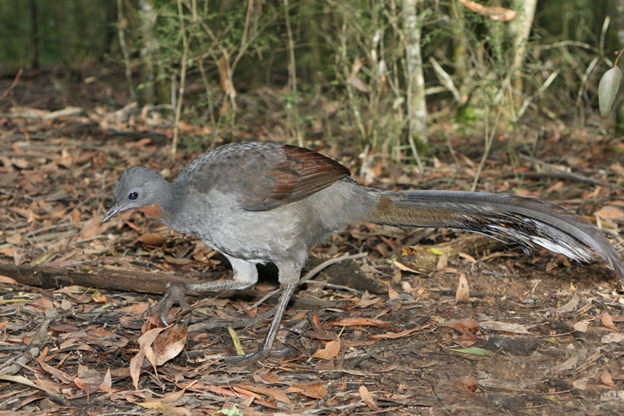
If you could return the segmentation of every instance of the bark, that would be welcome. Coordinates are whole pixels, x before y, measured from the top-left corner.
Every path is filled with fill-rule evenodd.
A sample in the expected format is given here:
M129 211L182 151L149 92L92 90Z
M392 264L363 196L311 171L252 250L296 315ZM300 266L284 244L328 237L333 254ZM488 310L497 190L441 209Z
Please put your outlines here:
M405 34L405 50L408 82L407 83L407 111L409 123L408 124L408 136L414 152L413 139L420 143L420 147L425 147L427 142L427 115L425 95L425 85L422 64L422 60L420 42L421 37L420 26L418 19L417 6L421 0L403 0L403 23Z
M523 86L523 82L520 71L525 59L526 49L534 18L537 0L524 0L521 7L518 11L518 15L512 20L511 29L515 32L514 41L514 54L511 69L513 80L513 84L518 103L522 102L521 97Z
M156 102L156 63L158 60L158 55L159 43L155 32L156 22L158 15L153 5L151 0L140 0L139 4L140 8L139 16L140 20L140 29L143 40L143 45L140 52L143 63L140 69L141 84L144 86L140 89L139 100L141 105L152 104Z

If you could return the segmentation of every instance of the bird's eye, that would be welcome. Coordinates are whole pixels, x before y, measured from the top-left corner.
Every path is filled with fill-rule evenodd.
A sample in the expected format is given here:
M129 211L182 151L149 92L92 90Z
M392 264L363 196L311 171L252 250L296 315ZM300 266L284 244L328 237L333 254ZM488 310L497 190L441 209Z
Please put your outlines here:
M136 192L132 192L128 195L128 199L131 200L136 200L138 197L138 193Z

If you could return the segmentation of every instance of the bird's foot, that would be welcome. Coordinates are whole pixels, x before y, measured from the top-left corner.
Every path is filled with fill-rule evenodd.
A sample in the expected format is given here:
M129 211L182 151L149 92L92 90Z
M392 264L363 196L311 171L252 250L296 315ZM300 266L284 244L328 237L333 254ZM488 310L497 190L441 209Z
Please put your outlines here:
M255 363L256 362L262 361L270 357L283 357L295 350L291 346L283 349L278 350L274 350L268 349L263 346L258 350L254 352L242 355L225 355L222 357L225 365L239 366L243 366Z
M186 300L187 289L182 285L171 285L166 293L155 306L149 309L149 316L158 317L159 320L163 325L168 326L168 314L171 308L174 304L178 304L183 311L190 309L190 306ZM190 314L186 314L187 320Z

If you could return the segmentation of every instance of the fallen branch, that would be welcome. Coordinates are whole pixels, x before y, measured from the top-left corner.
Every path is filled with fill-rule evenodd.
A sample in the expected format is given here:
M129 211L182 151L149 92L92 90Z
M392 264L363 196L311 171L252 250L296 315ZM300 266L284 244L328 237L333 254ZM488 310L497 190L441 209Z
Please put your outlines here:
M106 269L95 269L90 272L83 272L51 267L34 267L26 265L0 264L0 275L9 277L21 284L45 288L58 288L73 285L103 289L158 294L164 294L168 289L167 284L181 284L195 282L191 279L187 279L165 274Z
M54 289L72 285L109 290L155 294L163 294L167 292L170 285L179 285L189 283L197 283L196 279L185 278L161 273L149 273L125 270L101 269L95 269L90 272L82 272L52 267L34 267L26 265L0 264L0 275L9 277L21 284L31 286ZM335 306L336 302L328 302L309 297L300 297L293 300L292 304L295 308L304 310ZM253 289L236 291L236 298L249 298L252 303L266 294ZM220 273L206 274L209 276L220 275ZM271 302L276 303L277 295Z
M574 180L599 186L605 186L617 190L624 190L624 188L620 186L614 184L608 183L604 183L597 180L592 179L576 173L568 172L564 170L551 165L538 159L524 155L520 155L521 158L525 160L530 161L539 165L545 167L566 177Z

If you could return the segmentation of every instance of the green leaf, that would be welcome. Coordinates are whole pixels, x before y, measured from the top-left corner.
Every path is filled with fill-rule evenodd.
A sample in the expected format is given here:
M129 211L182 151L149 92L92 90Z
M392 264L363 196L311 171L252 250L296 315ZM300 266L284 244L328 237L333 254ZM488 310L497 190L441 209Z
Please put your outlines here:
M600 81L598 93L599 97L599 105L602 116L605 117L610 113L617 93L619 89L620 83L622 76L622 71L617 67L613 67L604 74Z
M237 355L245 355L244 350L243 352L242 346L240 340L235 331L235 330L230 327L228 327L228 331L231 337L237 352Z
M482 356L487 356L491 355L491 352L487 350L481 348L477 348L471 347L472 348L458 349L452 351L458 352L475 355Z

